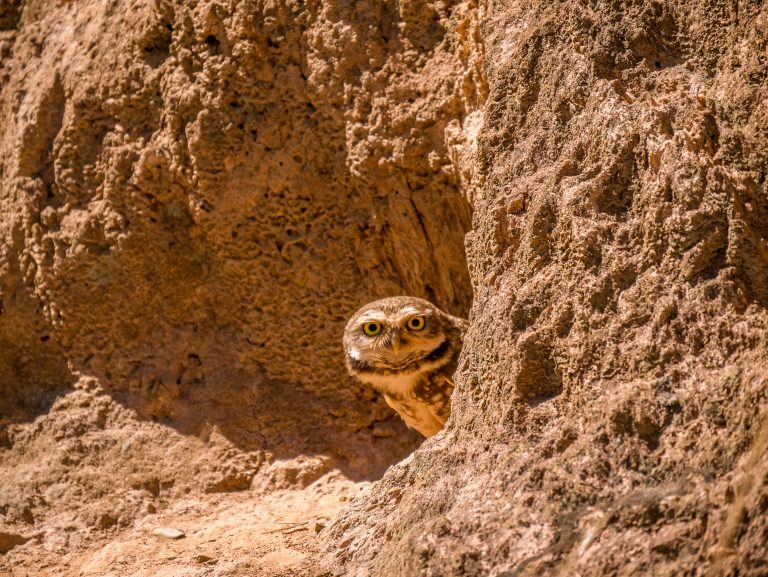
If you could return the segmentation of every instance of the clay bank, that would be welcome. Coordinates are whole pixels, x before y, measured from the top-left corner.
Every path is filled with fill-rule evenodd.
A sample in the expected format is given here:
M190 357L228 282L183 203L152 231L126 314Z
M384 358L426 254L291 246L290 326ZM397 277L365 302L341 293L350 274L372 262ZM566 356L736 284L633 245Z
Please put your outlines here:
M438 576L762 576L768 574L768 194L768 6L755 1L586 1L543 2L268 0L0 0L0 575ZM375 390L347 375L341 339L347 321L363 304L394 295L415 295L468 322L446 428L427 440L405 426Z

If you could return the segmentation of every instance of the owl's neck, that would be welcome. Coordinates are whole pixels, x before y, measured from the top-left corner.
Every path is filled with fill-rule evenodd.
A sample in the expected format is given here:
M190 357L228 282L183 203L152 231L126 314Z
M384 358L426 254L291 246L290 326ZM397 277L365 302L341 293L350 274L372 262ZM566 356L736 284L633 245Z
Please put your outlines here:
M371 385L378 391L387 395L398 398L405 398L410 396L415 387L437 371L441 371L447 365L455 361L455 356L457 352L451 349L448 339L445 339L440 345L423 357L404 366L395 366L350 358L348 358L348 367L351 373L362 381Z
M424 372L413 372L409 373L400 373L389 375L382 375L371 373L360 378L365 382L371 384L373 388L382 393L397 398L405 398L409 397L414 389L424 377Z

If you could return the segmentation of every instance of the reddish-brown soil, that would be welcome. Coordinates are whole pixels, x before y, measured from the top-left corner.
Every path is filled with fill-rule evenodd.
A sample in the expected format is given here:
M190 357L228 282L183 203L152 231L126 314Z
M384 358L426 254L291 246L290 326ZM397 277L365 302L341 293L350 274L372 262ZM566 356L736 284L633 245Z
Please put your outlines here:
M768 7L759 1L586 1L543 2L267 0L0 0L0 575L121 575L622 576L665 575L755 577L768 575ZM426 441L404 427L373 391L352 381L344 372L340 337L348 316L369 300L397 294L415 294L470 320L447 430ZM162 528L184 532L179 540L155 534Z

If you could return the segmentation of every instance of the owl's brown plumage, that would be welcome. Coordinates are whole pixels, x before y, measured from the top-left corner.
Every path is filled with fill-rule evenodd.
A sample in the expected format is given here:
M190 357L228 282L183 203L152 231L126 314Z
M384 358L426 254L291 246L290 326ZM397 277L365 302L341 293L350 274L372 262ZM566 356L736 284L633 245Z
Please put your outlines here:
M447 314L427 301L414 297L403 296L384 299L367 304L355 313L346 326L343 342L349 373L382 393L386 401L403 419L408 425L428 437L441 430L450 413L450 399L454 386L452 378L467 326L466 320Z

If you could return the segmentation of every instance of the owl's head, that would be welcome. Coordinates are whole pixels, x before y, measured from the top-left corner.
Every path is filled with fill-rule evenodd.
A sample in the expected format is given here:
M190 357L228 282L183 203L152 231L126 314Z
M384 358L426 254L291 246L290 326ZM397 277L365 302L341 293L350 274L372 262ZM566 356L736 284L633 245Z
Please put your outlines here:
M454 318L444 313L429 302L419 298L402 296L388 298L367 304L355 313L346 326L344 337L344 346L349 366L363 364L369 367L395 371L405 369L410 365L420 363L431 355L439 357L448 344L448 332L454 328Z

